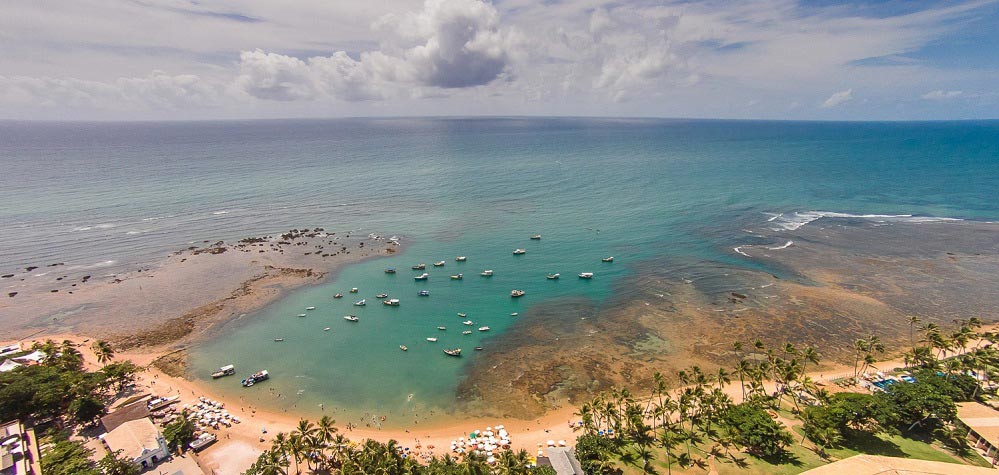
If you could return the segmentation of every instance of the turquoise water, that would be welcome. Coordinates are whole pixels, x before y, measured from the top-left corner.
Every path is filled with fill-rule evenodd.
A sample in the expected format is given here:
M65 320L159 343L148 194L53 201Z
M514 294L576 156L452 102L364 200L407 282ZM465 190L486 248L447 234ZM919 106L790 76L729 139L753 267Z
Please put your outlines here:
M826 212L999 220L999 122L907 123L849 123L498 118L107 124L0 123L0 194L1 272L52 262L66 262L69 273L128 270L196 241L239 238L303 227L401 236L405 253L348 267L327 283L302 290L230 326L220 338L193 351L193 376L204 377L215 367L234 362L242 375L265 367L274 375L269 382L243 390L232 377L212 382L220 390L278 408L316 411L320 405L389 416L389 422L453 409L456 386L470 360L488 357L490 335L499 334L517 319L530 318L533 304L582 295L600 307L640 262L664 257L678 263L680 278L709 280L719 264L760 267L732 249L743 244L783 244L783 233ZM425 262L432 279L424 284L413 282L410 265ZM383 291L403 302L397 309L383 306L373 296ZM466 355L460 359L446 357L440 349L460 345ZM465 328L456 312L466 312L475 325ZM508 297L514 287L528 291L521 300ZM597 274L590 282L574 277L585 270ZM487 267L496 270L491 280L477 275ZM350 304L362 296L369 300L363 309ZM547 272L561 272L560 281L545 280ZM345 322L344 314L358 314L359 323ZM447 275L461 271L466 278L452 282ZM510 254L519 246L529 251L524 257ZM432 291L428 299L415 295L423 287ZM395 276L381 272L388 265L400 270ZM440 259L448 262L441 270L429 266ZM482 324L492 327L489 333L473 331ZM609 265L599 260L611 254L617 259ZM345 292L351 286L361 289L357 297ZM545 236L540 242L527 239L536 232Z

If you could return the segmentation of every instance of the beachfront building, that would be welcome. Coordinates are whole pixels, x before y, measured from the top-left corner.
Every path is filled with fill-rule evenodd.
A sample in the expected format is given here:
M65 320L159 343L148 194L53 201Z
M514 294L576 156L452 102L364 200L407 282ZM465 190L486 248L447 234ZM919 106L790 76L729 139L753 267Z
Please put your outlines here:
M122 454L144 469L150 468L169 457L169 451L165 439L149 418L144 418L125 422L103 436L103 440L109 451L113 453L122 449Z
M12 421L0 425L0 475L41 475L40 458L37 442L33 430L27 429L18 421Z
M558 475L585 475L578 461L575 457L571 449L567 447L548 447L545 452L546 456L538 457L537 462L539 466L550 466L555 470Z
M994 465L999 464L999 411L988 406L976 402L958 403L958 424L962 426L968 430L968 441L980 454Z

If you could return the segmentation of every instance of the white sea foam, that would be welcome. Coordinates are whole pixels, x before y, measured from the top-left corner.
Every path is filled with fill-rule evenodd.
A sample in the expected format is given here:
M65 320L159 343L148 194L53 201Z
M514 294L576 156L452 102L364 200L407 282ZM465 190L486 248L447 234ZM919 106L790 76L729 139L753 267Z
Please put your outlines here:
M78 270L98 268L106 267L114 265L117 262L114 260L109 260L87 265L79 265L69 266L66 270Z
M212 215L224 215L229 213L229 211L227 210L222 210L220 211L212 212Z
M733 248L733 250L737 253L747 257L753 257L741 250L741 247L743 246L738 246Z
M97 229L110 229L115 227L116 225L112 223L105 223L103 224L99 224L91 226L82 226L74 228L72 231L76 232L79 231L87 231Z
M792 231L821 218L842 218L867 219L879 222L898 222L921 223L951 221L963 221L957 218L922 216L914 216L910 214L889 215L885 214L855 214L825 211L804 211L806 212L783 213L770 217L767 221L773 223L772 231Z
M786 243L780 246L774 247L769 247L766 249L773 250L778 250L785 249L793 245L794 244L792 240L788 240Z

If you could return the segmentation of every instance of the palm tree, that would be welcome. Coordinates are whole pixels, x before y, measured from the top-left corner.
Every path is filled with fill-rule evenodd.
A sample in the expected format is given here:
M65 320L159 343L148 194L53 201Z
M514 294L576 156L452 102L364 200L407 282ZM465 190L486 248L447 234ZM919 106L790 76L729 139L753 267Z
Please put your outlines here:
M93 343L91 347L99 363L106 365L114 356L114 351L110 344L103 340L98 340Z
M300 473L299 463L302 457L306 452L305 443L301 433L292 432L287 442L287 453L293 457L296 473Z
M716 374L716 379L719 389L722 389L724 385L731 383L730 375L723 367L719 367Z
M801 351L800 355L802 358L802 373L806 372L805 371L805 366L809 361L817 366L822 356L817 352L813 346L807 346Z
M745 401L746 399L746 386L744 378L746 374L750 372L752 368L751 364L745 359L740 359L735 368L735 370L738 374L740 379L740 386L742 390L742 400Z
M915 349L914 331L917 324L921 322L921 320L918 316L910 315L907 319L910 329L910 343L913 350Z

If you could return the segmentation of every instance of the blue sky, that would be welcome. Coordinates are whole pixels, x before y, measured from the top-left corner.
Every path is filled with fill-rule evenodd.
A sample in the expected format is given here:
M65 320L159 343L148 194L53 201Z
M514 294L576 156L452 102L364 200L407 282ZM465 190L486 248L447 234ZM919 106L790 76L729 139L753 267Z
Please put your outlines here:
M709 1L493 0L368 0L364 1L270 0L7 0L0 18L0 119L120 120L439 115L559 115L851 120L979 119L999 116L999 1L797 1L793 0Z

